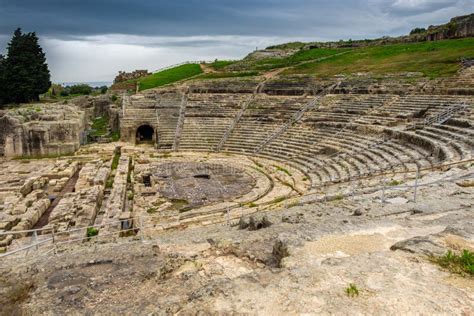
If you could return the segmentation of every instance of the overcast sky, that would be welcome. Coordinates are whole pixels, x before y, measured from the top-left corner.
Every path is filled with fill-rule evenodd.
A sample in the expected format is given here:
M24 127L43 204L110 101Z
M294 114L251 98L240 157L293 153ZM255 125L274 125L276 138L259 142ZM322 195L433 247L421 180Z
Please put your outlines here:
M474 0L252 0L44 0L0 0L0 52L5 52L5 48L15 28L20 27L26 32L36 31L45 50L54 82L72 82L111 81L119 70L149 69L154 70L164 66L188 60L240 59L257 47L262 48L274 44L292 41L325 41L329 40L374 38L386 35L393 36L406 34L414 27L445 23L452 17L474 12Z

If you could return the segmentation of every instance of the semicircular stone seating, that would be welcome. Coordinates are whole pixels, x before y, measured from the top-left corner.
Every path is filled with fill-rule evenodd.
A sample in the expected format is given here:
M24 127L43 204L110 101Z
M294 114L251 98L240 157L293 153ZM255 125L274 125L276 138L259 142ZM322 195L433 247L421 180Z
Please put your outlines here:
M142 99L131 100L124 116L124 124L132 126L138 112L144 108L154 109L143 116L157 115L158 137L158 148L170 149L174 139L178 138L179 144L175 150L184 151L220 151L261 157L284 162L304 172L311 180L314 186L340 182L383 172L411 170L417 167L427 168L440 163L471 158L474 145L474 100L471 96L363 94L335 94L323 96L310 107L305 106L316 97L309 95L296 96L270 95L262 93L224 93L220 90L211 93L207 91L189 92L184 105L180 94L175 93L151 92ZM457 104L466 104L466 109L457 112L441 124L424 124L426 118L432 117ZM297 114L302 114L298 121L294 119ZM183 127L178 128L180 120Z

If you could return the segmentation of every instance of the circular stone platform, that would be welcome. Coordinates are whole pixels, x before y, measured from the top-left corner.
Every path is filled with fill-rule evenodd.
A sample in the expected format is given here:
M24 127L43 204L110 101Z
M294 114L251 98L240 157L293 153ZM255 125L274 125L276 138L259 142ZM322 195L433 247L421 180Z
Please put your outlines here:
M244 170L239 168L214 163L186 162L170 162L158 165L152 172L153 179L158 183L158 191L166 198L172 200L181 200L186 202L191 206L198 206L235 199L248 193L255 187L256 180Z

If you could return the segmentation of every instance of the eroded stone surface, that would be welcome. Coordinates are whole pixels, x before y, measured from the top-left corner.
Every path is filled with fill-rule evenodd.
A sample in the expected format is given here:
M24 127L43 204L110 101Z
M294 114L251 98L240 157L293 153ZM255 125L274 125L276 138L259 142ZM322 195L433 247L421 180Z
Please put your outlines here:
M469 314L473 312L473 289L471 279L451 274L433 263L428 255L441 254L448 250L473 249L472 207L468 206L474 194L472 189L456 195L440 196L439 191L447 189L436 184L422 188L423 203L415 204L411 202L401 205L383 205L369 194L356 201L336 201L272 211L267 214L272 226L257 231L239 230L237 226L212 226L165 232L144 244L133 238L122 244L108 244L92 243L86 246L71 246L62 249L58 258L36 262L37 269L23 270L21 265L10 268L4 275L21 285L29 279L35 286L27 290L30 296L14 307L26 313L68 313L94 311L98 304L113 313L165 311L171 313L258 313L263 314L342 313L459 313ZM359 295L351 298L344 292L351 282L359 288ZM425 247L426 243L412 243L413 240L428 240L437 245L437 252ZM365 210L363 216L354 217L350 206ZM392 245L410 245L412 252ZM299 214L304 214L304 221L287 219L303 217ZM11 283L5 290L16 288ZM414 208L423 212L411 212ZM58 300L62 304L50 304ZM90 286L91 277L95 286Z

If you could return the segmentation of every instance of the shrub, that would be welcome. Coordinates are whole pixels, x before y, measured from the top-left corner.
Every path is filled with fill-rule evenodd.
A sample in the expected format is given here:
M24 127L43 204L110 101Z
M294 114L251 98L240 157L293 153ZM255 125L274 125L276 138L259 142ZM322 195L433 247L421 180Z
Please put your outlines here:
M67 88L69 88L69 94L86 95L88 95L92 93L93 88L90 86L86 84L76 84L78 85L74 85Z
M99 89L101 93L101 94L105 94L108 90L108 87L106 86L102 86L100 87L99 88Z
M457 273L463 275L467 274L474 275L474 252L465 249L459 254L454 253L450 250L443 256L433 259L436 263L454 273Z
M155 207L151 207L153 208L148 208L146 212L149 214L154 214L157 210L157 208Z
M424 28L416 28L412 30L411 29L410 35L424 33L426 32L426 29Z
M358 296L359 294L359 290L355 284L351 283L350 283L348 287L347 287L345 291L347 295L351 297Z
M404 182L402 181L393 180L389 182L388 185L389 186L397 186L402 184Z
M99 234L99 230L97 228L93 227L88 227L87 230L86 234L88 238L90 238L98 235Z
M113 188L114 178L115 177L111 176L107 179L106 183L106 187L107 189L111 189Z

